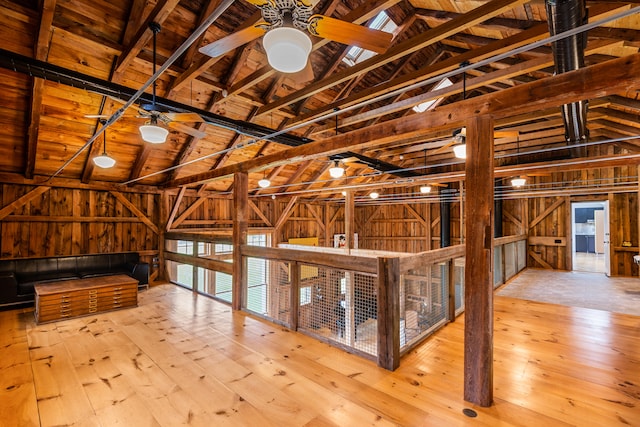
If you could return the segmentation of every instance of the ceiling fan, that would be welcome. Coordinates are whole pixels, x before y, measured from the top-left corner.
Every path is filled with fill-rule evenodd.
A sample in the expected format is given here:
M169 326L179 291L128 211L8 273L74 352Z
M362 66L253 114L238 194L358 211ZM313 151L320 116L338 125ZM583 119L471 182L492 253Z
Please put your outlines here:
M254 25L236 32L200 48L200 52L208 56L217 57L264 35L263 43L271 66L277 70L287 73L295 73L305 68L312 45L307 33L344 44L356 46L379 53L384 53L391 44L392 35L386 32L365 27L326 16L313 13L313 8L320 0L245 0L260 8L263 20Z

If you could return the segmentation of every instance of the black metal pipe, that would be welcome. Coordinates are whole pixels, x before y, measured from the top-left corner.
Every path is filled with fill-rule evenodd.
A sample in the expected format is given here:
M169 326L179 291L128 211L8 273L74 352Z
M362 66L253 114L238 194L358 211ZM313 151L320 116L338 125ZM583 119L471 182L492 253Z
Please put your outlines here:
M546 0L546 9L550 35L555 35L570 30L587 23L588 17L584 0ZM555 73L559 74L585 67L584 58L584 52L587 41L587 33L583 32L576 35L570 36L552 43L552 47L555 64ZM568 145L577 145L588 141L587 114L588 100L562 105L562 114L565 127L565 138ZM586 154L583 146L572 150L572 156L582 156Z

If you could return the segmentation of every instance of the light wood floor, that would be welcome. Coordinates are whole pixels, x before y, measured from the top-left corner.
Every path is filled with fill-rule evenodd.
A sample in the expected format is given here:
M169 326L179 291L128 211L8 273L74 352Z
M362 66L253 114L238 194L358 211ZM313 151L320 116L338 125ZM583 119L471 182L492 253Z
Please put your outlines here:
M138 308L38 326L34 324L32 310L0 312L0 426L280 426L459 426L621 426L640 425L640 317L538 303L502 297L495 297L494 379L495 405L489 408L474 407L463 400L463 322L460 317L402 360L401 367L394 372L385 371L374 364L294 332L230 310L228 306L167 284L142 292ZM467 418L462 412L465 407L477 410L477 418Z

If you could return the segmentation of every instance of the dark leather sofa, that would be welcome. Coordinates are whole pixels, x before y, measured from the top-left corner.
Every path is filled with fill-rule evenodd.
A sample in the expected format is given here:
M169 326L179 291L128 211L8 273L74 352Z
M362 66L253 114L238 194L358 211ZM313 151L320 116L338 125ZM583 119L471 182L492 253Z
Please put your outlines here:
M139 254L135 252L126 252L124 253L116 253L37 258L0 260L0 307L6 308L31 303L35 301L34 288L35 283L42 283L79 278L83 278L121 274L126 274L139 281L139 286L149 284L149 265L139 261Z

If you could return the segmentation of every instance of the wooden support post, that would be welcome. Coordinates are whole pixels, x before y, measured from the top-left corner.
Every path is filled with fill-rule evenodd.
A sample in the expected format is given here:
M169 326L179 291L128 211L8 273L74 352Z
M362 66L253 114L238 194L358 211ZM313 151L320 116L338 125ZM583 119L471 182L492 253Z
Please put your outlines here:
M355 219L355 201L353 192L349 190L347 193L345 200L345 233L346 239L345 246L349 255L354 247Z
M399 325L400 309L400 283L399 262L399 258L378 258L377 310L378 346L378 365L389 370L394 370L398 368L400 363L400 330Z
M573 261L572 228L572 211L571 198L567 196L565 199L565 240L565 268L568 272L573 270Z
M232 310L241 310L243 305L244 285L245 279L244 275L245 271L241 248L247 243L248 221L249 212L248 211L248 176L246 172L234 173L234 187L233 191L234 209L235 213L233 223L233 275L232 298Z
M491 406L493 399L493 253L493 208L494 204L493 127L492 119L486 116L470 118L466 123L467 139L466 179L467 183L466 220L465 317L464 369L464 399L475 404L485 407Z
M456 309L455 304L455 291L456 293L455 284L455 259L451 259L447 262L448 278L448 305L447 320L450 322L454 322L456 317L455 313Z
M158 236L158 254L157 279L160 281L169 281L169 277L167 273L165 254L166 247L165 240L165 227L162 225L166 225L169 217L169 195L167 191L163 191L160 196L160 211L158 228L160 232Z
M296 331L298 325L300 302L300 267L299 263L294 261L290 263L291 284L290 297L290 329Z

